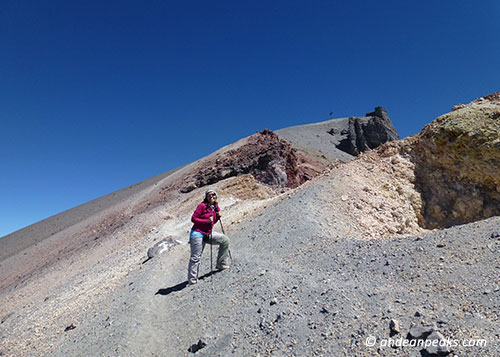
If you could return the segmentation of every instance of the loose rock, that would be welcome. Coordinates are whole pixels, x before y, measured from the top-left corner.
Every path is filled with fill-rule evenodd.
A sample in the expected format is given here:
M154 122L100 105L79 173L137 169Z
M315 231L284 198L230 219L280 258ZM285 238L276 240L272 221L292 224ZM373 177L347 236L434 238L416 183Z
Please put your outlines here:
M72 330L76 328L76 327L72 322L72 324L66 327L64 331L66 332Z
M401 330L400 329L400 324L398 320L392 319L391 318L390 324L389 326L391 331L391 335L398 334L399 334Z
M436 326L432 325L428 325L418 324L417 325L413 325L410 329L408 336L409 339L420 339L425 340L432 332L437 331L437 330Z
M427 356L437 356L435 357L447 356L451 352L449 347L445 338L442 334L437 331L433 331L427 338L427 341L432 341L432 345L424 349Z
M188 348L188 352L195 353L206 346L207 345L204 340L200 339L199 340L199 341Z

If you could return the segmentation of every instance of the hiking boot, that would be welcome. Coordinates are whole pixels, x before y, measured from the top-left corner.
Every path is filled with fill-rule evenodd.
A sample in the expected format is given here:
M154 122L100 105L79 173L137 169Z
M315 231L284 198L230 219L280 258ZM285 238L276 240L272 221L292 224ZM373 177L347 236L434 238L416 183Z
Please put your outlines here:
M224 270L229 269L230 266L225 264L220 264L222 265L218 265L217 264L216 269L220 270Z

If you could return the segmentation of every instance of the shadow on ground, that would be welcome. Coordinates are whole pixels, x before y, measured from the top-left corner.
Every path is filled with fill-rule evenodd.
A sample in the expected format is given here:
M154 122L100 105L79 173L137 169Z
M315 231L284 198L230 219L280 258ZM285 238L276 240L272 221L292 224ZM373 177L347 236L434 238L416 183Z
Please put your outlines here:
M171 294L171 293L180 291L187 287L188 285L187 281L178 284L177 285L166 288L159 289L155 294L156 295L161 295L165 296ZM214 274L219 273L219 271L214 271L205 274L198 279L202 280L206 279Z

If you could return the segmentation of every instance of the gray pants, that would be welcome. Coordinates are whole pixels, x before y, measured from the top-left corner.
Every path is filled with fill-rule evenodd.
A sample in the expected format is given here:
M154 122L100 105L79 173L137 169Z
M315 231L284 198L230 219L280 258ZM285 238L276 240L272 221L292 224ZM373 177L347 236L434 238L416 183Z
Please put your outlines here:
M199 238L190 238L190 243L191 253L188 268L188 282L193 284L197 282L198 276L198 272L202 254L205 246L205 243L201 237ZM228 237L221 233L216 232L212 232L212 237L211 242L208 242L208 244L219 245L216 267L227 265L227 261L229 245L229 241Z

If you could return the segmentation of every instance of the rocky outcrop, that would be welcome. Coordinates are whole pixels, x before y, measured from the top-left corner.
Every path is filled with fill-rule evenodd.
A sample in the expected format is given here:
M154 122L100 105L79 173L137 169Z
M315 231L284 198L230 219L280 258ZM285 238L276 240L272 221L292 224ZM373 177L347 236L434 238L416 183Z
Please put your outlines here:
M323 157L331 162L341 161L342 162L347 162L351 160L360 153L366 151L373 149L386 142L399 139L399 136L390 119L385 109L381 107L376 107L374 112L368 113L363 117L354 117L333 119L317 123L302 125L281 129L276 132L280 137L292 143L298 148L304 151L308 151L314 155L313 150L320 154L316 157Z
M283 187L294 188L309 180L325 169L325 164L315 160L293 149L288 142L282 140L270 130L266 129L247 138L245 143L234 149L219 153L203 164L203 166L185 180L186 184L181 188L181 192L189 192L199 187L210 185L227 178L247 174L251 174L258 181L273 187Z
M455 106L453 111L437 118L423 129L419 134L397 141L389 142L372 151L364 153L347 164L336 167L337 172L348 178L339 185L349 188L340 200L348 203L346 211L356 223L356 229L361 226L369 237L382 237L394 234L421 234L426 229L445 228L477 221L500 215L500 91L478 99L466 105Z
M389 117L386 110L381 107L376 107L374 112L367 113L365 117L348 117L347 126L339 132L344 137L337 146L337 148L354 156L358 155L359 153L373 149L388 141L398 140L400 138ZM332 129L329 133L333 135L337 132Z
M500 91L490 94L486 95L475 100L468 104L461 104L455 105L452 109L452 111L458 110L472 105L479 104L495 104L500 105Z
M449 227L486 218L500 214L500 91L473 101L467 105L455 106L452 112L441 116L425 127L418 136L411 153L415 163L415 183L422 196L423 208L421 225L427 228Z

